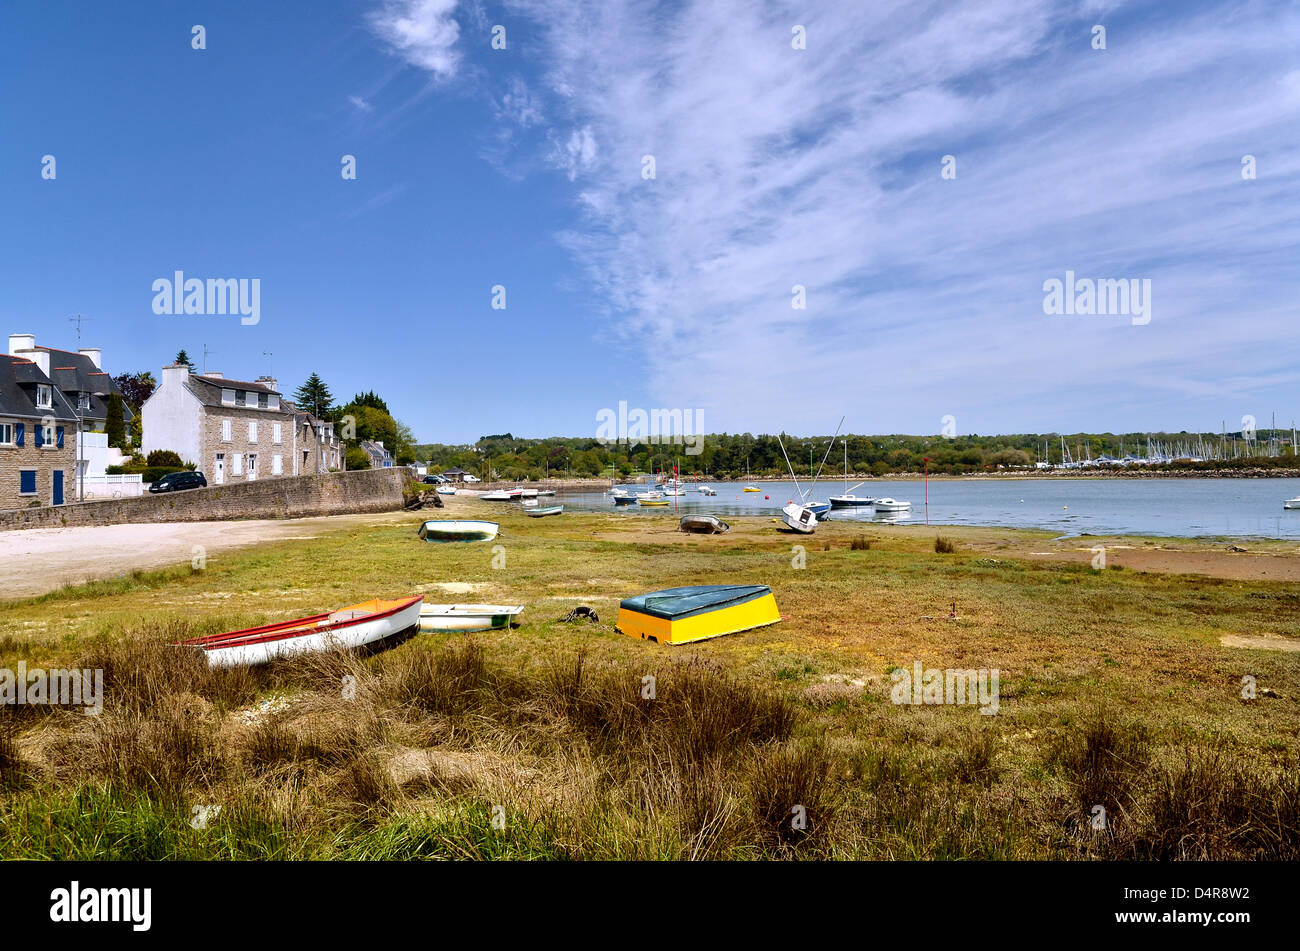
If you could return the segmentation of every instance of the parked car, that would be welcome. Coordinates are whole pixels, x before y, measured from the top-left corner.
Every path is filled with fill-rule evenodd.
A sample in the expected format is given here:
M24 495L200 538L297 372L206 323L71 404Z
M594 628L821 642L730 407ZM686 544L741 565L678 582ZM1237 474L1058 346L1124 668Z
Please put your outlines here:
M183 490L206 487L207 483L203 473L196 471L181 471L167 474L150 485L148 492L157 493Z
M466 474L464 477L464 482L469 483L476 483L481 482L481 479L472 475Z
M435 475L427 475L420 480L424 484L438 484L442 481L440 477Z

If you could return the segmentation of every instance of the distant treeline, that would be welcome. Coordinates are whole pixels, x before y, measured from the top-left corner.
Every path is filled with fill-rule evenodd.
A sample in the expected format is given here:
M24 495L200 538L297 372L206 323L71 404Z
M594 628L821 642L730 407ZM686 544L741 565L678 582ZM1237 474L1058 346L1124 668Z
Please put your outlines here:
M610 476L611 470L620 477L651 471L670 471L675 464L685 476L695 473L717 479L746 477L746 464L752 478L784 476L788 470L776 435L720 434L705 436L700 454L685 455L685 446L604 444L593 438L521 439L508 433L482 437L473 445L420 444L412 448L417 459L429 461L438 473L456 466L483 478L522 480L555 477ZM932 474L968 474L1004 469L1033 468L1038 460L1061 463L1060 433L987 436L846 435L834 440L821 478L833 478L844 471L844 447L840 440L847 442L849 472L875 475L922 472L927 457ZM1064 436L1067 449L1074 459L1145 454L1148 436L1166 443L1195 441L1199 436L1218 444L1219 434L1176 433L1078 434ZM830 435L814 437L782 436L795 473L802 477L817 468L829 449ZM1258 457L1199 463L1168 463L1160 468L1238 468L1294 464L1293 447L1285 446L1281 458Z

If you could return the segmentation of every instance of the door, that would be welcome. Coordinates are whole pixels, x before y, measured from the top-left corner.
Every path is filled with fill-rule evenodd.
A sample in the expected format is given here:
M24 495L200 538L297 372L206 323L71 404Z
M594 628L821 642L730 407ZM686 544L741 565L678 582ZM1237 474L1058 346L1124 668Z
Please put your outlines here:
M64 504L64 472L61 470L53 470L53 505L60 505Z
M247 457L247 477L248 481L255 481L257 477L257 454L250 453Z
M224 479L225 457L225 453L216 453L215 457L214 472L214 480L215 484L224 484Z

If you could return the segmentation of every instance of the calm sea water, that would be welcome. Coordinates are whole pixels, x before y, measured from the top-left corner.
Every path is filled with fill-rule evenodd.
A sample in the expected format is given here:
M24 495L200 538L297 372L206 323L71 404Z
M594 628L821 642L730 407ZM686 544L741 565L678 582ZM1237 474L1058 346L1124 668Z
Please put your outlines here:
M828 519L917 523L941 525L999 526L1047 529L1063 535L1139 534L1144 535L1300 538L1300 510L1283 510L1282 499L1300 496L1300 479L1043 479L1030 480L930 481L928 510L923 481L871 481L855 489L856 495L885 495L912 503L911 512L876 515L871 508L833 509ZM792 483L754 482L763 493L741 493L739 484L714 484L718 496L701 496L691 487L669 507L614 506L604 492L562 493L559 498L569 509L673 517L696 512L725 515L778 515L780 507L796 497ZM819 481L813 497L823 501L843 491L842 481Z

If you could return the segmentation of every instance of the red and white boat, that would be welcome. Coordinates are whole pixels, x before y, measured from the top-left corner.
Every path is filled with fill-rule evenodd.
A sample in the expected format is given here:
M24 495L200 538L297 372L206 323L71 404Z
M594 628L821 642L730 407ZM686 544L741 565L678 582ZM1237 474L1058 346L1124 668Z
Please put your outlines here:
M418 626L423 595L409 598L390 600L374 599L349 606L338 611L259 627L189 639L179 645L203 650L209 667L218 668L257 665L303 653L345 650L373 644Z

